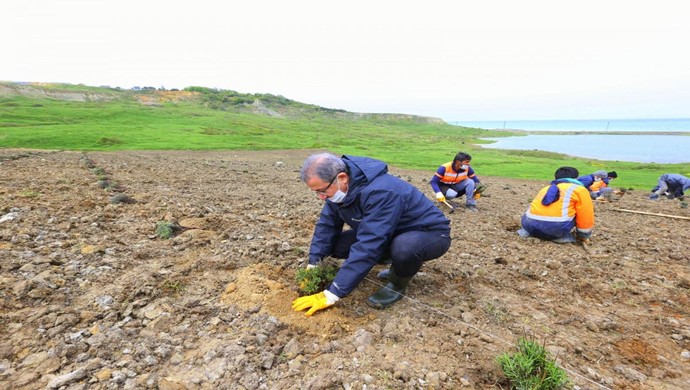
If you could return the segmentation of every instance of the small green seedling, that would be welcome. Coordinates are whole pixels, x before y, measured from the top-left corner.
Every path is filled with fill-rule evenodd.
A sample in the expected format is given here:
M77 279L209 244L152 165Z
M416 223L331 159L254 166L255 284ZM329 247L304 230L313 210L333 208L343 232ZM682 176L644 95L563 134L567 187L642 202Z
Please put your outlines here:
M124 194L116 194L112 196L111 196L109 200L110 204L132 204L137 202L132 198Z
M173 222L165 221L160 221L156 223L155 235L163 239L169 239L184 229L178 224Z
M296 279L298 286L300 296L315 294L327 288L333 280L338 270L336 266L328 264L324 264L311 268L302 268L296 271Z
M510 389L552 390L568 388L570 382L565 371L556 364L547 354L547 352L543 346L531 340L520 338L517 347L517 353L513 354L502 354L496 359L504 374L510 383Z

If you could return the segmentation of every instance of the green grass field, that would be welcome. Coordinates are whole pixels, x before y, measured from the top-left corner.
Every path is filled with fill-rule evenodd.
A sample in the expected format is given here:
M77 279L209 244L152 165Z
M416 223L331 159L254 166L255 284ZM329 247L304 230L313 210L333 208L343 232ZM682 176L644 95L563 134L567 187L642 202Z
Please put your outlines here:
M221 91L204 88L189 88L185 99L169 99L181 92L137 91L60 84L30 85L0 82L0 148L15 148L92 151L142 150L245 150L324 149L337 154L365 155L377 158L397 167L433 171L441 164L451 160L457 151L466 151L473 156L473 166L479 175L533 179L549 181L558 166L574 166L583 174L601 169L618 171L619 176L613 187L651 189L661 174L671 172L690 176L690 164L651 164L583 159L548 152L481 149L481 137L507 136L512 133L465 128L423 118L392 114L358 114L306 104L267 94L240 94L233 91Z

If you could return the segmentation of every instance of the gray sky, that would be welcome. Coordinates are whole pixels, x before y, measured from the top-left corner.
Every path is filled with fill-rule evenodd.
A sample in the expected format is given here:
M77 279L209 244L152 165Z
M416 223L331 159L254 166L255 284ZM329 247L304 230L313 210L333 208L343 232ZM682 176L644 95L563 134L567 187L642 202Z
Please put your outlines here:
M499 1L317 0L167 1L159 0L10 0L2 2L0 80L13 81L64 82L73 84L178 88L196 85L248 93L270 93L306 103L358 112L404 113L438 117L448 121L542 119L596 119L690 117L690 24L684 1L586 0L567 2L548 0Z

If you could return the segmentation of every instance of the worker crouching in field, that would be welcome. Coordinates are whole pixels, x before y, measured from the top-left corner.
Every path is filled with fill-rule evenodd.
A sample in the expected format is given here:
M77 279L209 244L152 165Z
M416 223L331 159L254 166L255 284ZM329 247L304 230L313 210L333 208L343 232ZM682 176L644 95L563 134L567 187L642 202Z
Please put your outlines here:
M617 172L615 171L607 172L604 170L600 170L588 175L578 177L577 179L589 192L592 199L597 199L600 197L611 199L613 192L613 188L609 187L610 182L618 177Z
M587 242L592 233L594 225L594 207L588 190L577 180L578 170L572 167L559 167L555 173L555 178L550 185L541 189L521 218L522 228L517 232L522 237L535 237L560 243L569 243L578 241ZM575 228L575 237L571 234Z
M389 270L378 277L387 279L388 283L368 298L367 303L374 308L385 308L400 300L409 283L425 262L442 256L451 247L450 222L438 208L417 188L404 180L388 174L387 165L381 161L366 157L348 156L338 157L327 152L308 157L305 161L301 173L302 180L325 203L315 227L309 253L309 266L314 266L327 256L345 259L331 284L324 292L295 299L291 306L297 311L308 309L307 316L330 306L350 293L380 261L385 253L390 256L392 263ZM343 230L345 223L352 229Z
M468 210L473 212L477 212L476 201L480 196L481 191L476 191L481 184L479 179L473 169L470 165L472 158L468 153L458 152L452 161L441 165L432 177L430 183L432 189L438 202L443 203L450 199L459 198L465 195L466 199L465 205Z
M682 175L668 173L660 176L657 186L652 189L652 193L649 197L650 200L658 199L660 195L665 195L670 199L676 198L683 199L684 197L684 191L690 189L690 179Z

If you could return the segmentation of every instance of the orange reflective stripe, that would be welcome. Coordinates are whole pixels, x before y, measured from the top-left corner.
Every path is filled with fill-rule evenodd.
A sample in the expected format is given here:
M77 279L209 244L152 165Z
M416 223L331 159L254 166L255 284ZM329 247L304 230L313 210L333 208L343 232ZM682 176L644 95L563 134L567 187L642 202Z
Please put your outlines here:
M453 169L452 162L449 162L441 165L445 168L445 172L443 176L436 174L439 178L442 183L450 185L458 183L468 178L468 172L469 168L463 171L457 172Z

